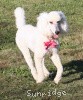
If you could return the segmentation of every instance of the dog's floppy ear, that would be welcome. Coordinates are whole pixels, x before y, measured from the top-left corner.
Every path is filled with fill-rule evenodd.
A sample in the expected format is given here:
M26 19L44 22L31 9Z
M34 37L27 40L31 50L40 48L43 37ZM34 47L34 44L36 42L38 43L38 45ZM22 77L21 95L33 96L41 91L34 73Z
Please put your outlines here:
M66 18L63 12L61 11L59 11L60 17L61 15L61 20L60 27L63 32L67 32L68 30L68 26Z

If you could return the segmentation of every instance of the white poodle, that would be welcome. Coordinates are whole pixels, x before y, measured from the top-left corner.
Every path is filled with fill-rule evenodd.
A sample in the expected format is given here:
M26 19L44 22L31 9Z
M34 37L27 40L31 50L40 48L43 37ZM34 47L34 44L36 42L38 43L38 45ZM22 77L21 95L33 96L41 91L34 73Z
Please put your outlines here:
M31 25L26 25L25 18L25 13L23 9L24 8L19 7L17 8L16 8L14 13L16 18L16 25L18 29L18 30L16 34L16 42L18 47L22 53L31 71L33 77L36 81L36 83L41 83L44 79L48 77L50 73L49 72L45 66L44 63L44 59L45 55L47 52L51 52L52 54L51 60L52 60L57 69L57 73L55 79L54 77L54 81L57 85L60 80L62 75L63 70L63 66L62 65L57 51L59 46L58 38L58 34L63 32L67 32L68 28L68 27L64 13L60 11L53 11L49 13L45 12L41 13L37 19L37 26L35 27ZM34 54L35 67L30 54L30 49Z

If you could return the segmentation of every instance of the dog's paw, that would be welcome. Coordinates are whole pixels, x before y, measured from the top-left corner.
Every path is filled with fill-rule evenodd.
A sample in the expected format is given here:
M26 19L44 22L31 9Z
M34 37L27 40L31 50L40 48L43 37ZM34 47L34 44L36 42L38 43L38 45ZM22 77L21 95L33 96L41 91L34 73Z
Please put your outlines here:
M44 82L42 81L36 81L37 84Z
M54 80L54 83L57 84L60 82L58 80Z
M50 73L44 73L45 79L47 79L49 77Z
M37 83L42 83L44 81L45 77L39 77L36 82Z
M58 84L61 78L55 78L54 81L57 85Z
M37 80L36 83L38 84L43 82L43 80Z

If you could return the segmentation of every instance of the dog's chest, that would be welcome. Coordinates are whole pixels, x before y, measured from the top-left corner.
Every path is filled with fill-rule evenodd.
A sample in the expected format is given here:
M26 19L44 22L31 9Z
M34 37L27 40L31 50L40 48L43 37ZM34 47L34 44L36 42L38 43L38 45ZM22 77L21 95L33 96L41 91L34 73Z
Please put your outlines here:
M34 46L37 46L37 48L44 50L47 52L51 52L53 50L51 49L58 48L59 47L59 43L58 40L52 40L54 39L50 40L49 39L45 37L40 37L42 38L37 38L35 43L37 44Z

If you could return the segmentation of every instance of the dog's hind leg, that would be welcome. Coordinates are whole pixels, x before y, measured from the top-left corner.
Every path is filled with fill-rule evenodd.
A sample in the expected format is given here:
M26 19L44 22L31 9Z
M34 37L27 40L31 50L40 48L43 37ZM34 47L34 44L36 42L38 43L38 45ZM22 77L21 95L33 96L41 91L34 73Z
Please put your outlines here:
M17 43L17 44L23 55L25 59L25 60L27 63L31 71L31 73L34 79L37 81L37 72L35 67L34 66L32 58L30 54L30 52L26 45L24 45L21 43L22 44L18 43L20 44Z
M51 59L56 67L57 69L57 73L55 79L54 77L54 81L57 85L60 80L62 76L63 71L63 67L60 60L59 55L57 53L53 53L52 57L51 58Z
M38 78L36 82L39 83L41 83L45 78L43 69L42 62L43 58L40 57L36 55L34 55L35 65L37 70Z
M49 77L49 73L50 74L46 67L44 63L44 59L43 57L42 66L43 64L43 69L45 78Z

